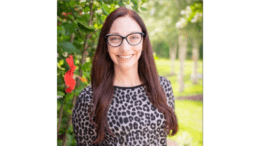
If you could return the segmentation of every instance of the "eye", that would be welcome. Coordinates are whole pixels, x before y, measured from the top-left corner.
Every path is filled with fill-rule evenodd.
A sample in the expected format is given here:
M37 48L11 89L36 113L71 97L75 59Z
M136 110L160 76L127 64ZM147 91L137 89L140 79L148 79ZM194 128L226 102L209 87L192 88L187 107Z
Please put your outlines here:
M118 40L122 39L116 36L110 36L109 39L109 41L115 42L116 41L120 41Z
M118 40L118 38L111 38L111 40Z
M139 37L137 36L132 36L131 39L139 39Z

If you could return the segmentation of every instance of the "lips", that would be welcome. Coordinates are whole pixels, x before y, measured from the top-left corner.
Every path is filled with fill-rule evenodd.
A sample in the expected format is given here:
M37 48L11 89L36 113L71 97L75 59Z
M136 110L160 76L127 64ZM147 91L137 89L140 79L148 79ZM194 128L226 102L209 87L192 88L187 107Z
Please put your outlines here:
M133 54L129 55L121 55L123 56L119 55L117 56L122 60L126 60L132 58Z

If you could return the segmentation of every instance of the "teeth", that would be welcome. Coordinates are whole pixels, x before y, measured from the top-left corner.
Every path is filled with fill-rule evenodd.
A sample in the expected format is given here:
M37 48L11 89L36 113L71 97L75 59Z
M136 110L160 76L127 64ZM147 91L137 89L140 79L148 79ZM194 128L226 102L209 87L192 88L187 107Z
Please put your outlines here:
M131 55L127 55L129 56L118 56L121 58L127 59L133 56Z

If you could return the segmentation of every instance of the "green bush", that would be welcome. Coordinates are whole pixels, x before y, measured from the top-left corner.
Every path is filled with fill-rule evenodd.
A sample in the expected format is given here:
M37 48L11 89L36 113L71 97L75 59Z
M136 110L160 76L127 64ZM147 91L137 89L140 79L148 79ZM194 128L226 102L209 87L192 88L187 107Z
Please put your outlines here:
M126 6L130 7L137 12L141 10L147 10L141 7L147 0L130 0L124 1L120 0L100 1L102 0L94 1L87 1L83 2L71 0L71 1L58 0L57 3L57 98L57 125L59 126L57 131L58 137L57 143L59 146L64 145L72 146L77 144L76 142L71 123L72 110L74 106L76 100L80 92L86 87L90 84L90 75L94 53L97 46L99 34L105 20L108 15L113 11L120 6ZM66 93L65 90L66 88L64 80L64 74L70 69L66 61L66 59L69 55L73 55L74 63L76 67L74 74L85 78L89 82L81 82L80 79L76 79L76 84L75 89L70 93Z

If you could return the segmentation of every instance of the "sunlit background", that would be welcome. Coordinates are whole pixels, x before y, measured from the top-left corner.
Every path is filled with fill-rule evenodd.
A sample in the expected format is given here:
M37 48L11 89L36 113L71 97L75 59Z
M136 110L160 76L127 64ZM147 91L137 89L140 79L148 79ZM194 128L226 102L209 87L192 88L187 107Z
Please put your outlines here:
M176 106L176 112L180 129L176 136L169 137L180 145L185 146L203 146L202 124L203 94L203 65L202 67L203 59L203 20L202 22L203 14L203 2L201 1L163 0L165 1L149 1L142 6L148 10L139 13L144 21L149 33L154 52L157 68L159 75L167 77L171 82L176 100L175 102Z

